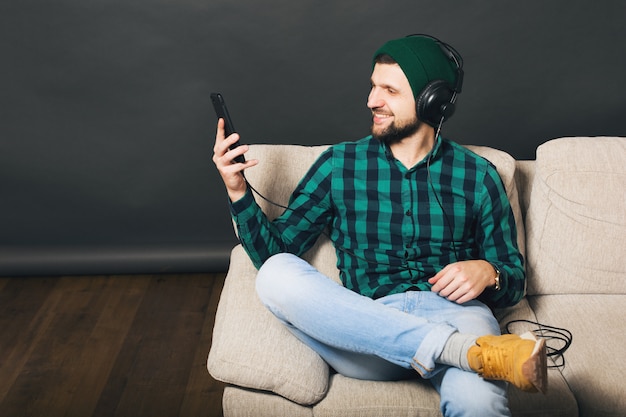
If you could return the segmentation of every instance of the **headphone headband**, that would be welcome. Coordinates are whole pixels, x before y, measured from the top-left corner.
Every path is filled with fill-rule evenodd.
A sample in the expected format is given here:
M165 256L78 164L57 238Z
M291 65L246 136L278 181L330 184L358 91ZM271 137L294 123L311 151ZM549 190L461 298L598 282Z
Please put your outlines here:
M457 94L461 93L462 89L463 79L464 74L463 67L463 59L459 52L453 47L449 44L431 35L425 34L418 33L414 34L407 35L407 37L411 37L415 36L420 37L424 37L432 40L438 44L442 50L449 60L455 63L457 75L455 80L455 84L453 89Z
M432 40L438 44L442 51L450 61L454 62L456 69L456 75L454 85L450 85L448 81L441 79L430 81L416 97L417 114L419 119L433 127L437 128L454 114L455 108L455 103L458 95L462 90L464 73L463 68L463 60L460 54L450 45L430 35L422 34L413 34L406 37L417 36L424 37Z

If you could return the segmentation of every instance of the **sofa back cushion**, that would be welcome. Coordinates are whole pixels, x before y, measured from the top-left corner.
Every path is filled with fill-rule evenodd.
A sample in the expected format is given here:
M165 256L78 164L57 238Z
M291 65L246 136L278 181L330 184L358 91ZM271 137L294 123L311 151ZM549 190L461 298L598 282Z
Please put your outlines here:
M246 155L246 159L259 159L258 165L246 171L246 177L251 186L262 195L273 202L284 206L288 204L289 198L299 182L321 153L328 148L328 145L313 146L293 145L275 145L257 144L250 146L250 150ZM322 273L340 283L339 272L336 266L337 258L331 242L326 236L321 235L314 247L302 257L313 265ZM269 219L274 219L282 213L284 209L263 199L259 196L255 196L257 202Z
M327 149L328 145L315 146L254 144L250 146L250 150L246 155L246 159L258 159L258 165L245 171L246 178L253 187L270 200L281 205L287 205L291 194L301 179L322 152ZM267 216L272 219L281 214L283 209L256 196L257 201Z
M591 293L624 294L626 290L626 180L626 138L604 137L588 138L566 138L556 139L543 144L537 150L536 167L528 211L526 216L528 293L533 295Z
M246 176L251 185L264 196L276 203L286 205L292 192L297 184L317 158L329 146L275 145L266 145L259 144L250 146L250 151L245 155L249 159L258 159L260 164L246 171ZM523 254L525 250L525 232L520 209L518 193L515 178L515 160L507 153L493 148L482 146L465 146L470 150L487 159L495 165L502 179L516 219L517 224L518 244ZM336 268L336 256L331 243L325 236L321 236L317 244L303 257L323 273L339 282L338 272ZM257 196L256 200L269 218L273 219L282 213L283 209L264 200Z
M509 200L516 222L518 247L524 256L525 254L525 231L520 202L520 194L517 186L516 175L516 161L511 155L503 151L484 146L469 145L465 145L465 147L484 158L490 161L496 168L504 184L507 196Z

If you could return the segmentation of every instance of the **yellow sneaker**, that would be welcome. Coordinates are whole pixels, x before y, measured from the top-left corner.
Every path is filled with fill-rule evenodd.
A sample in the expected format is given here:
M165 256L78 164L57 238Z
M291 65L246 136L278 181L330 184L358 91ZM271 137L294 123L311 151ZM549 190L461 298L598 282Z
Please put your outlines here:
M471 347L468 353L468 360L471 368L485 379L503 380L511 383L523 391L534 392L540 391L545 394L547 390L547 357L544 339L537 340L530 332L521 336L508 334L499 336L489 335L478 338L475 346Z

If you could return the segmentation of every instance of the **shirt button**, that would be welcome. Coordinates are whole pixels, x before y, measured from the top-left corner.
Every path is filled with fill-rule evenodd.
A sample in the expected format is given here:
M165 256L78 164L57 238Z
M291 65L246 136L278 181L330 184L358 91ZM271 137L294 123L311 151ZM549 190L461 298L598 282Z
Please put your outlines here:
M406 216L410 216L412 215L412 211L409 209L405 212Z

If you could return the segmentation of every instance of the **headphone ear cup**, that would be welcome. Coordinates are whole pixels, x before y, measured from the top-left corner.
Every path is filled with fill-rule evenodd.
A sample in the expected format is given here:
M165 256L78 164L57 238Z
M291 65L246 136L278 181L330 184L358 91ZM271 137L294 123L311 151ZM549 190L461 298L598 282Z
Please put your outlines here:
M417 115L419 120L428 124L433 127L437 127L443 118L444 121L453 115L455 109L455 105L452 101L454 96L454 92L449 86L447 82L443 80L434 80L427 84L420 93L417 99L416 105L417 109Z

